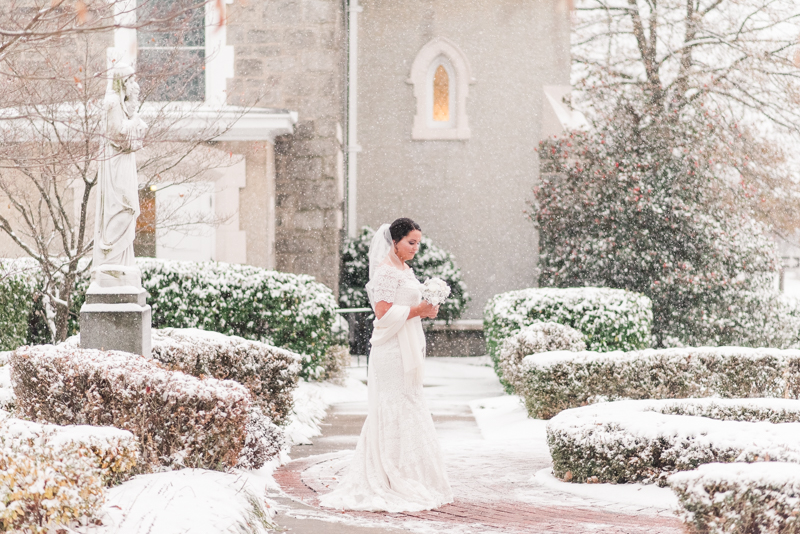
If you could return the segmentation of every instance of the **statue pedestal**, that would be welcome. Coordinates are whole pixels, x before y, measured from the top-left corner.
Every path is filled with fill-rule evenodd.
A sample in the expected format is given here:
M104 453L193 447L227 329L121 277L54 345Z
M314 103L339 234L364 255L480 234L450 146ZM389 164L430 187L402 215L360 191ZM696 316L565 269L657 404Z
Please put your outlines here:
M146 303L147 292L143 288L130 285L104 287L93 281L86 295L86 300L80 311L80 348L124 351L151 357L151 308Z

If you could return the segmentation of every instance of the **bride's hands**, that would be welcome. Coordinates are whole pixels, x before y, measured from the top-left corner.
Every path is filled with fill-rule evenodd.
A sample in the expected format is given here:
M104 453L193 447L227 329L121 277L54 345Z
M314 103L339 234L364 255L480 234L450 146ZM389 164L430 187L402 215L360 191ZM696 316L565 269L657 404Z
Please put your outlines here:
M430 303L424 300L422 300L420 304L415 307L416 315L422 318L436 318L439 310L439 306L434 306Z
M408 317L410 319L416 317L435 319L439 310L439 306L434 306L423 299L420 304L411 308ZM391 308L392 304L384 301L380 301L376 304L375 309L376 317L380 320L388 311Z

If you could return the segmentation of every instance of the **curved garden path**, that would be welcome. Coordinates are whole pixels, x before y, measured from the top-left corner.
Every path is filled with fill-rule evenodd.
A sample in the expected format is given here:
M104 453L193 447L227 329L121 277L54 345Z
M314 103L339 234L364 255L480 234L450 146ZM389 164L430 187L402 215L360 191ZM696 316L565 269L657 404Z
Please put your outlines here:
M291 462L276 471L275 476L285 495L277 521L298 533L381 532L448 532L470 534L503 532L637 534L643 533L676 534L684 531L673 511L674 499L667 489L570 485L555 480L549 474L550 459L544 436L544 422L525 420L513 399L505 398L493 372L484 359L435 358L427 361L426 392L443 448L456 501L435 511L397 514L356 512L334 512L318 507L319 496L334 489L347 465L366 414L365 401L339 403L332 406L323 425L323 435L315 439L313 445L293 448ZM355 377L365 379L365 369L350 369Z

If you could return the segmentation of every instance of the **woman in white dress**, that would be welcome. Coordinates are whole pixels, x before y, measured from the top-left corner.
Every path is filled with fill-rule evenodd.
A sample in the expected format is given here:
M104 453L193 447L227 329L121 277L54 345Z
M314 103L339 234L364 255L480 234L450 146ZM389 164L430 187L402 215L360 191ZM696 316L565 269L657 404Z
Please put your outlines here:
M421 285L405 262L413 259L418 250L421 237L420 227L410 219L405 218L380 226L370 246L370 279L367 289L376 317L369 362L368 381L368 413L350 466L340 485L320 500L322 506L339 509L395 512L430 510L454 501L431 415L424 398L422 380L425 340L420 318L436 318L439 308L421 299Z

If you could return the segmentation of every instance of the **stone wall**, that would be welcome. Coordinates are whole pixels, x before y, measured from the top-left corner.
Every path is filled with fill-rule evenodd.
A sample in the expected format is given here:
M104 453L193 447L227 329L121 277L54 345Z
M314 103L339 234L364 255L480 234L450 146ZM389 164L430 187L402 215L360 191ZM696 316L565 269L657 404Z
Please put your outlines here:
M562 0L432 0L412 2L360 0L363 10L359 16L359 50L358 139L362 149L358 162L358 225L377 226L401 216L413 217L437 245L453 253L462 271L473 300L464 318L480 318L487 299L497 293L536 285L538 253L537 232L525 213L539 174L536 149L542 132L543 85L569 85L570 58L569 53L570 24L567 3ZM412 140L412 129L417 108L413 85L406 83L419 50L437 36L453 42L468 60L472 77L466 102L471 137L461 140Z
M310 274L334 289L338 289L339 249L343 204L342 128L344 124L344 109L346 73L346 41L342 0L271 0L255 2L238 0L229 7L228 44L234 46L235 78L227 83L229 104L243 104L259 97L259 106L295 110L299 116L294 135L275 139L276 190L275 223L275 268L282 271Z

